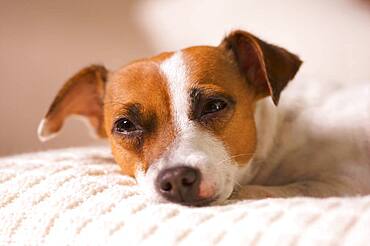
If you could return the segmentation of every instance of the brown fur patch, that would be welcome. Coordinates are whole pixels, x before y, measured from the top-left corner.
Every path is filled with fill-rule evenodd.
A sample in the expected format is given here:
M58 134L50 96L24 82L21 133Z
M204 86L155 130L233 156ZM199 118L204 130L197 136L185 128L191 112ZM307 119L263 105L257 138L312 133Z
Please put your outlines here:
M167 147L174 139L174 131L169 100L169 96L166 85L165 80L159 70L159 65L151 60L142 60L125 67L116 72L113 76L107 87L104 107L105 119L105 125L111 144L114 157L121 167L124 173L129 175L134 176L137 169L141 169L145 171L149 166L155 160L165 151ZM127 114L127 105L133 105L135 104L139 105L137 114L140 114L142 127L144 127L144 132L142 142L139 147L130 139L113 134L111 130L116 120L123 116L132 117ZM162 57L157 57L158 61Z
M43 127L46 128L41 130L41 134L48 134L45 137L59 131L62 127L66 118L72 115L80 115L84 116L88 119L95 130L97 135L101 137L106 137L103 125L103 120L102 103L104 95L104 90L108 75L108 71L102 65L92 65L81 70L65 83L58 93L50 107L45 117L46 123Z
M246 78L248 83L252 85L259 96L264 97L270 94L274 102L277 106L279 100L281 91L285 88L289 81L294 77L302 63L302 62L297 55L291 53L285 49L261 40L248 32L238 30L229 34L222 42L219 47L230 53L238 63L239 70Z
M256 132L254 118L253 116L256 97L253 88L249 87L244 78L239 71L237 64L221 49L216 47L199 46L193 47L183 50L184 57L189 70L191 71L189 79L192 82L188 85L189 91L193 88L199 88L217 93L225 94L231 97L235 103L231 114L226 114L219 119L216 127L205 129L212 133L223 142L233 159L241 165L246 164L254 152L256 147Z
M176 133L172 117L169 92L167 86L166 79L160 71L160 63L171 56L174 52L165 52L153 57L132 62L114 73L108 75L108 71L103 66L91 66L82 70L68 81L58 94L46 117L45 133L54 133L60 129L65 118L72 114L82 115L88 118L100 136L107 134L112 148L113 155L125 174L134 176L137 169L145 170L166 151L175 138ZM222 96L229 102L228 107L209 122L205 123L198 122L203 127L223 142L232 158L241 165L248 163L256 148L256 132L254 118L255 101L270 94L277 105L280 93L289 81L293 78L301 63L298 57L279 47L269 44L246 32L236 31L228 35L219 47L200 46L184 49L183 54L189 75L188 93L198 90L203 92L202 97ZM123 117L134 118L144 132L138 138L130 138L121 134L115 134L112 130L116 120ZM196 121L194 106L189 105L189 118ZM104 96L104 105L102 108L102 100Z

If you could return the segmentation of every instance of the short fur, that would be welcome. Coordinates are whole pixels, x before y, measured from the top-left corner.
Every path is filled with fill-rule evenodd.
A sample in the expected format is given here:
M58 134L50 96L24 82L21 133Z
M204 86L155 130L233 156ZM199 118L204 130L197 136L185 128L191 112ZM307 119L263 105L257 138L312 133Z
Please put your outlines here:
M65 119L70 115L75 114L87 117L100 136L107 136L115 159L125 174L135 176L149 196L156 200L165 201L154 187L156 178L162 170L179 166L195 167L202 173L199 194L201 205L221 202L231 197L240 199L251 198L306 196L320 197L370 194L370 129L369 125L370 119L369 84L325 90L323 85L311 82L297 81L287 88L287 84L296 74L302 62L297 56L282 48L265 42L249 33L237 30L226 36L218 47L197 46L136 61L114 72L108 72L103 66L92 66L84 69L69 80L58 94L39 128L40 139L46 139L59 131ZM119 134L114 130L115 122L122 117L127 117L140 127L140 135L131 136ZM226 103L226 108L210 116L201 117L202 108L211 98L222 98ZM272 101L267 96L272 96Z

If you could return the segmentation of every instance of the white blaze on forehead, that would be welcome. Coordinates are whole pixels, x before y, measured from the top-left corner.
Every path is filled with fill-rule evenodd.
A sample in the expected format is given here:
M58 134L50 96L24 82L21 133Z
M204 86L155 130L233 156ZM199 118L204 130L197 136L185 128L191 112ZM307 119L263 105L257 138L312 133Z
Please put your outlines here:
M166 77L172 103L173 114L176 127L180 130L185 129L190 123L188 118L187 113L189 106L189 101L187 89L188 79L187 73L188 73L186 65L181 51L178 51L168 58L161 63L160 68Z
M183 53L180 51L175 53L160 64L160 69L166 79L168 88L174 124L179 132L176 136L174 142L160 158L150 165L146 173L138 170L136 177L139 184L151 198L161 201L165 200L156 190L156 180L160 172L169 168L183 165L196 168L200 170L202 178L201 183L202 196L213 196L218 197L219 202L225 200L232 192L235 184L238 180L238 176L241 170L238 166L234 164L229 154L222 141L211 133L199 127L188 118L188 111L190 107L190 100L188 90L190 82L189 75L190 71L185 59Z

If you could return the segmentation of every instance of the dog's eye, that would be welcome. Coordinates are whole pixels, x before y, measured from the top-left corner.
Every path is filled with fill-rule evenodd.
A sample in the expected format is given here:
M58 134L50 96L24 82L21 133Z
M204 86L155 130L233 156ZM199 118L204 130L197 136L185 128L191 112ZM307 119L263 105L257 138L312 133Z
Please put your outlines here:
M207 102L204 106L202 110L201 116L218 112L226 108L227 107L227 103L224 101L220 99L214 99L214 100Z
M127 134L139 131L135 124L126 118L121 118L116 121L114 125L114 132L123 134Z

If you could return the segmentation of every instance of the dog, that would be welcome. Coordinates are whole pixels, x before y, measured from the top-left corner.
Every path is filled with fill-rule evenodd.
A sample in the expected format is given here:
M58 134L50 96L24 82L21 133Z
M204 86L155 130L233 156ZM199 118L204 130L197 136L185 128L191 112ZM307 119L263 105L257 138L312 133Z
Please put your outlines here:
M299 196L323 197L336 196L349 196L370 194L370 90L368 84L330 87L324 84L309 82L287 83L294 78L302 63L299 57L283 48L266 42L245 31L237 30L228 34L217 47L197 46L174 52L165 52L152 57L135 61L113 72L100 65L93 65L83 69L67 81L57 95L39 126L38 135L44 141L56 135L61 129L66 118L72 115L78 115L86 118L98 136L109 140L115 161L119 164L124 174L135 177L138 183L153 200L161 202L171 202L192 206L219 204L228 199L246 199L283 198Z

